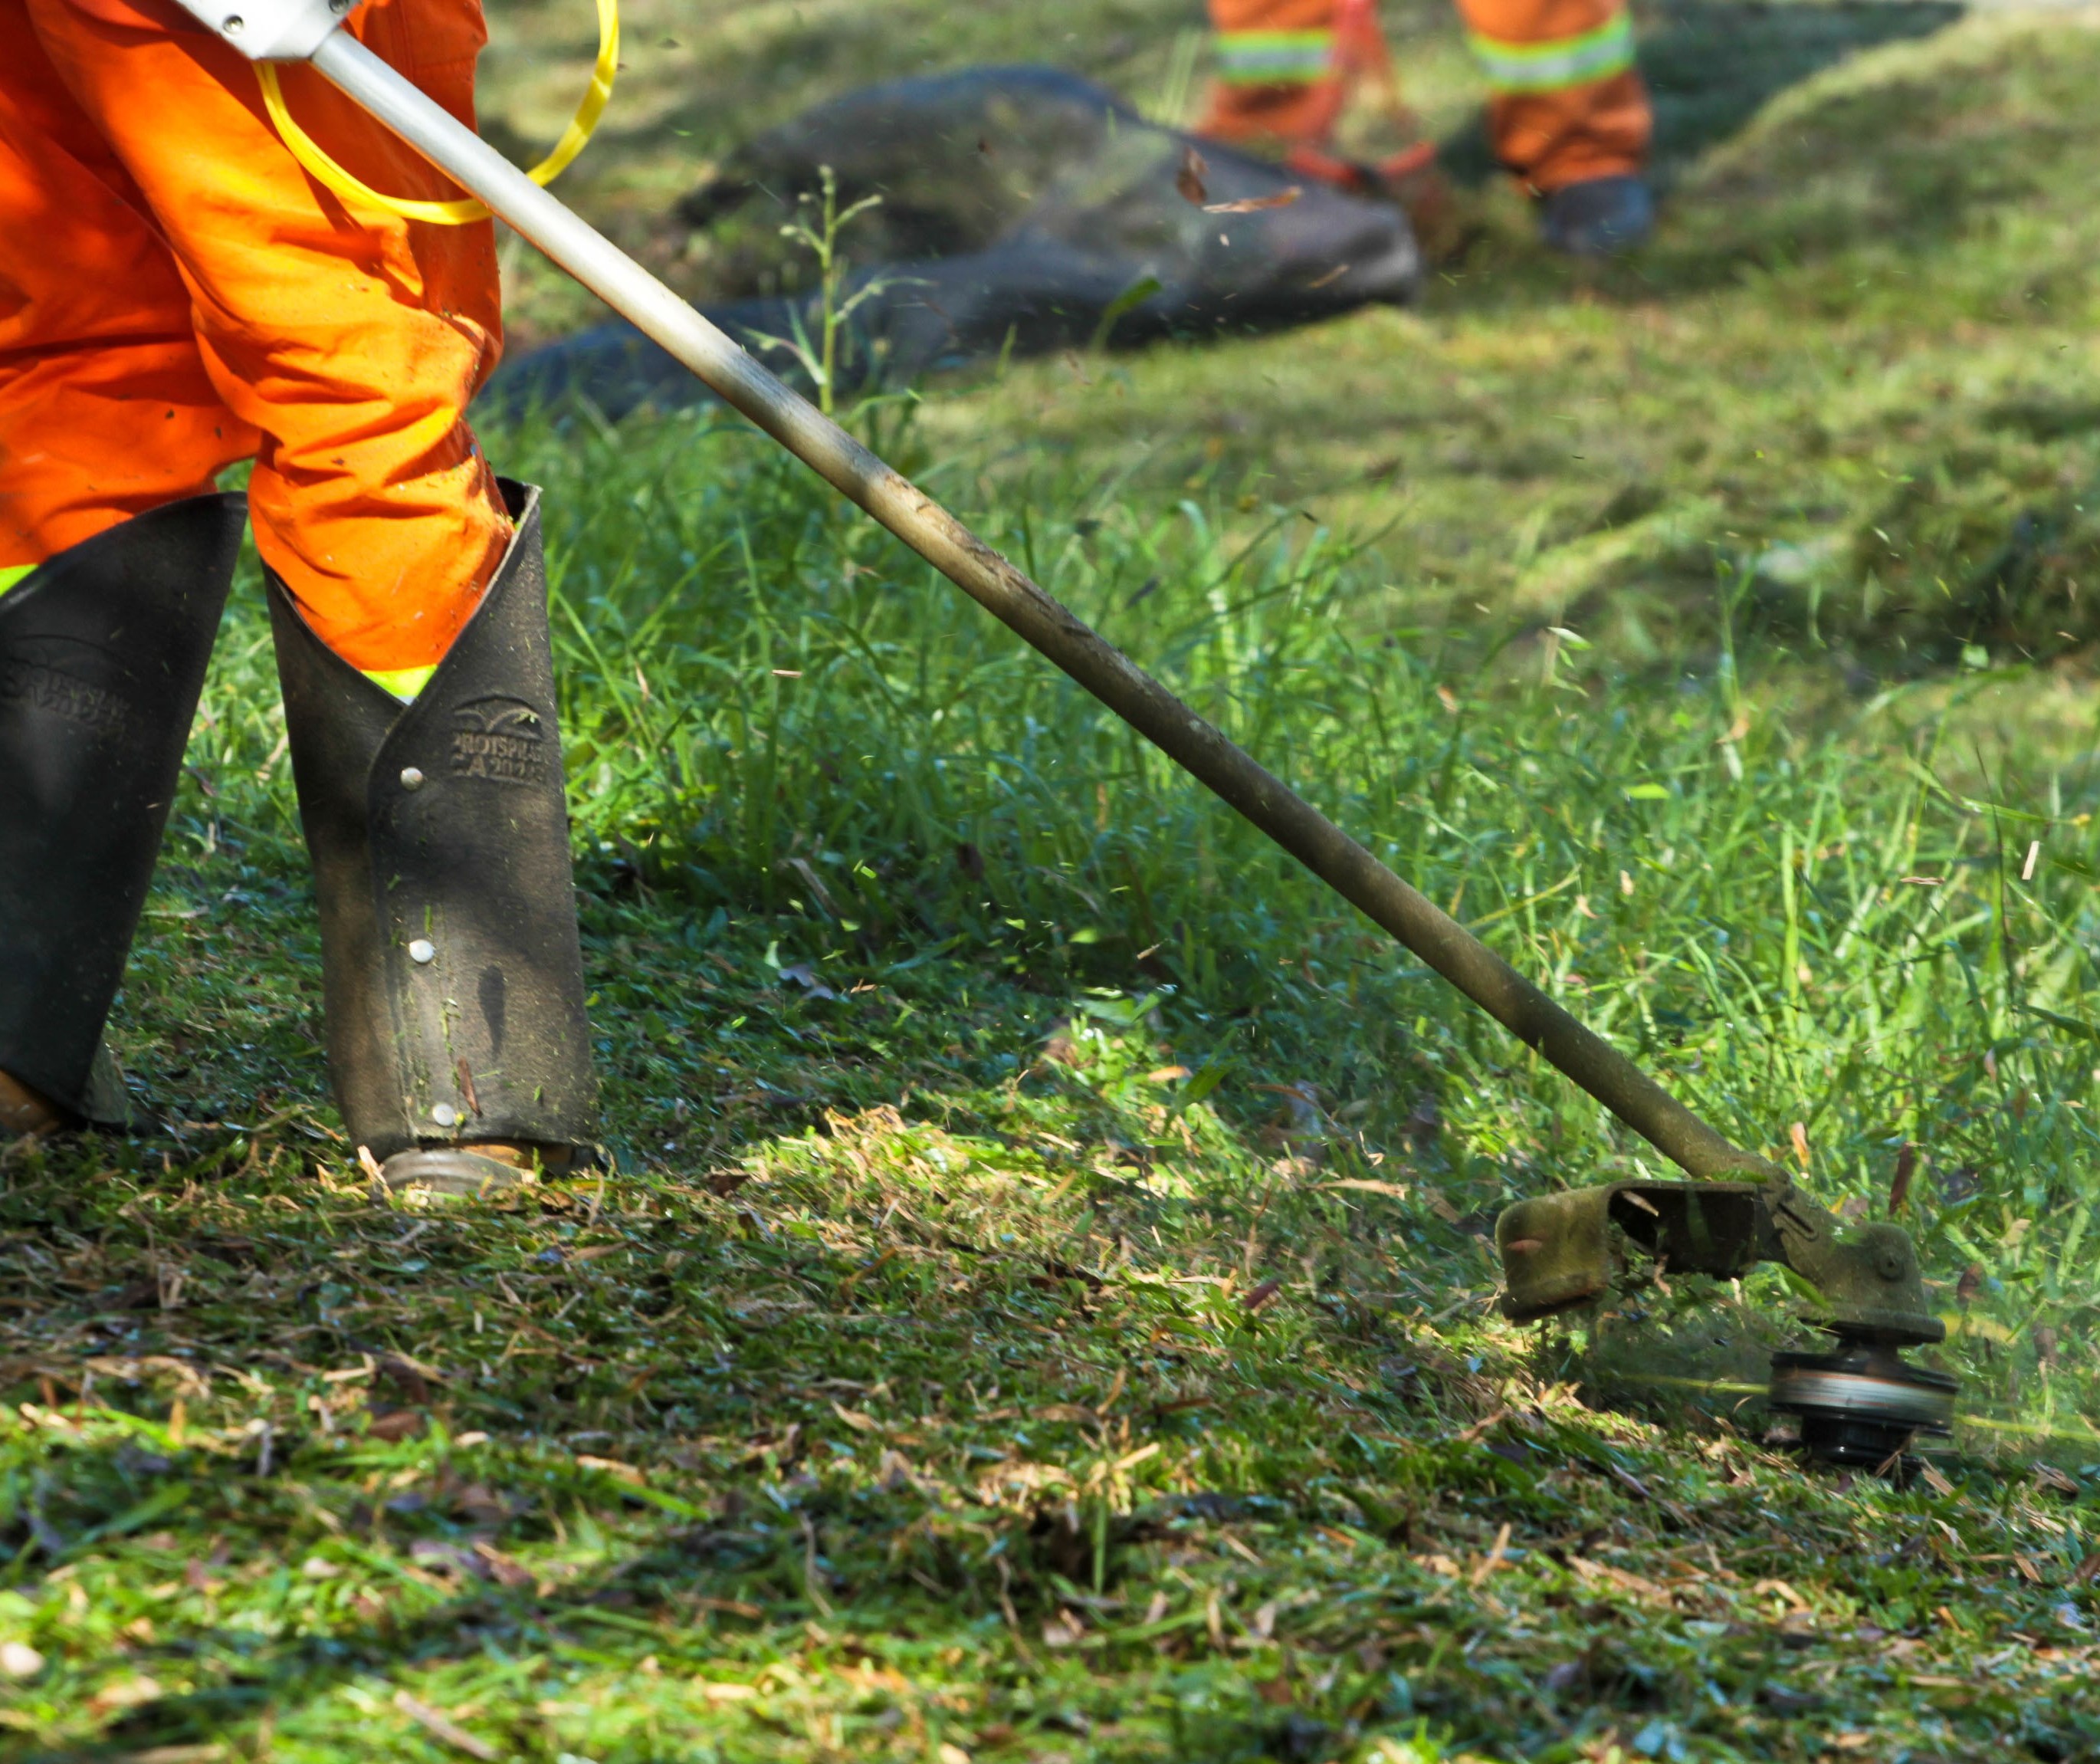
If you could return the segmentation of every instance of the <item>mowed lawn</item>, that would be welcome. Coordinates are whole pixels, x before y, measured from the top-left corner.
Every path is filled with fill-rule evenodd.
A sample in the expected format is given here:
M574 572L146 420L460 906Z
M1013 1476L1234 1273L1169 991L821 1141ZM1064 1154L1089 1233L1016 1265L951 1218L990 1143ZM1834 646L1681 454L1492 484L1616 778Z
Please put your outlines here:
M373 1200L325 1091L315 937L257 579L238 588L112 1041L159 1125L0 1153L0 1755L27 1759L1060 1760L2079 1759L2098 1757L2092 1245L2098 1044L2089 499L2100 415L2090 334L2096 34L2083 17L1796 5L1646 18L1669 123L1665 229L1639 262L1580 275L1538 254L1507 192L1465 185L1478 237L1420 305L1285 336L1043 362L882 403L853 419L1034 573L1740 1139L1795 1164L1819 1200L1914 1231L1965 1392L1957 1435L1904 1487L1804 1467L1757 1395L1771 1348L1805 1340L1806 1297L1769 1269L1729 1288L1636 1268L1605 1307L1543 1332L1499 1321L1492 1219L1513 1198L1661 1168L1652 1154L1279 858L901 551L717 412L490 432L491 454L546 487L579 880L605 1101L598 1166L496 1207L417 1211ZM651 6L629 14L630 86L577 199L700 286L706 254L655 219L735 134L852 81L977 58L1066 60L1171 111L1201 75L1184 10L1074 6L1061 47L1031 8ZM490 113L524 144L557 126L589 21L545 6L498 19ZM1475 95L1445 15L1397 20L1425 108L1457 135ZM511 254L523 335L586 316Z

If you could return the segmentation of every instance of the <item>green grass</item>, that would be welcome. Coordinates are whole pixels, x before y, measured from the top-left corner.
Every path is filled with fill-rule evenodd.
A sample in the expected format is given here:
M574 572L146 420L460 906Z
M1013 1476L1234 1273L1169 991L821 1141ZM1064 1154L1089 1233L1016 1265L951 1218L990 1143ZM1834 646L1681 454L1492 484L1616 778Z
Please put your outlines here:
M1375 534L1402 624L1572 626L1632 665L1711 665L1717 638L1710 587L1717 555L1756 584L1749 609L1768 639L1868 676L1951 663L1970 644L2001 657L2085 654L2094 637L2094 422L2100 385L2092 321L2094 219L2083 194L2100 168L2077 99L2100 66L2100 38L2081 15L1988 19L1858 58L1787 92L1677 179L1654 249L1599 277L1547 259L1506 192L1478 198L1485 237L1415 312L1373 312L1308 332L1087 369L1041 363L942 404L936 431L949 451L995 462L1058 447L1149 496L1260 474L1261 500L1293 502L1338 528Z
M1771 8L1677 4L1652 17L1643 41L1657 88L1668 202L1656 248L1602 276L1551 259L1515 196L1491 181L1459 193L1475 241L1411 312L1376 311L1280 338L1088 362L1046 361L945 391L928 430L938 449L1020 495L1047 449L1067 452L1081 475L1117 477L1149 503L1215 486L1304 508L1335 529L1373 536L1403 626L1503 620L1572 626L1637 666L1714 657L1710 586L1717 552L1757 585L1749 612L1766 636L1871 676L1948 665L1974 644L2001 658L2085 653L2096 634L2093 440L2100 400L2089 267L2100 241L2086 196L2100 170L2081 97L2100 73L2100 37L2082 14L1981 17L1948 28L1944 9L1791 2ZM1077 46L1063 53L1004 8L976 9L932 42L918 9L900 4L836 19L828 9L742 9L721 25L703 7L659 66L638 24L634 102L572 196L589 213L695 294L708 290L709 242L670 219L669 203L728 143L836 87L848 46L857 77L1030 54L1073 61L1149 104L1173 46L1176 19L1074 14ZM1441 7L1393 16L1412 91L1440 133L1462 135L1480 92ZM525 60L548 80L547 34L570 8L522 13L492 64L491 111L533 134ZM520 247L508 254L521 344L593 315ZM651 132L650 104L677 102L684 135Z
M319 1757L440 1750L396 1692L521 1757L1032 1756L1321 1757L1414 1744L1485 1756L1776 1756L1842 1733L1957 1756L2021 1733L2067 1757L2097 1717L2084 1682L2090 1282L2084 1273L2091 1067L2081 919L2093 855L2091 780L2027 751L1992 756L1990 802L1943 731L2016 684L1985 676L1899 692L1811 741L1754 679L1664 691L1579 665L1514 691L1415 643L1363 643L1351 617L1368 561L1283 511L1267 544L1224 547L1190 511L1145 519L1069 480L988 529L1112 627L1146 580L1145 656L1736 1132L1778 1151L1803 1121L1819 1196L1876 1213L1900 1140L1928 1151L1910 1205L1977 1415L1938 1492L1805 1476L1728 1391L1691 1405L1627 1375L1753 1376L1789 1300L1771 1279L1730 1293L1630 1292L1617 1318L1541 1342L1494 1322L1485 1222L1510 1196L1653 1166L1639 1147L1186 789L1086 705L744 434L686 418L611 437L516 437L505 453L547 484L587 931L607 1090L607 1169L505 1211L410 1216L368 1200L320 1093L311 941L254 594L229 628L119 1031L123 1055L180 1119L162 1135L17 1152L8 1165L10 1626L46 1663L9 1696L24 1756L92 1744Z
M1961 1431L1909 1488L1804 1470L1748 1392L1803 1302L1768 1271L1733 1289L1635 1276L1604 1314L1546 1333L1500 1323L1485 1230L1509 1199L1658 1168L1654 1157L757 439L708 415L489 435L492 454L545 486L583 917L605 1094L603 1168L501 1208L419 1213L372 1201L324 1092L314 931L256 582L238 589L114 1037L166 1125L0 1155L0 1753L11 1757L932 1760L2089 1758L2098 1756L2093 1237L2100 785L2082 637L2028 659L2084 566L2088 29L2056 20L1970 24L1820 74L1684 170L1671 229L1644 265L1569 294L1490 192L1482 254L1426 308L1256 344L1043 366L855 418L1043 580L1743 1141L1793 1161L1798 1123L1811 1193L1855 1217L1883 1217L1904 1145L1916 1166L1905 1206L1965 1387ZM1991 626L1925 590L2039 507L2063 513Z

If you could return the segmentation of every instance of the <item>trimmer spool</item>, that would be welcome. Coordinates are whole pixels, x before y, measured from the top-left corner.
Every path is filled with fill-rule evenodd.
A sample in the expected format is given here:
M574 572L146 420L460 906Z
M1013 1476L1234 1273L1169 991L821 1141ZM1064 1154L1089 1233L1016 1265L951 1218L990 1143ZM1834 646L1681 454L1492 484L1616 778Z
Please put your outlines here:
M1911 1365L1890 1345L1837 1332L1838 1346L1828 1353L1783 1351L1773 1355L1769 1400L1772 1409L1799 1417L1802 1447L1814 1458L1834 1465L1882 1472L1899 1466L1908 1448L1919 1439L1950 1437L1958 1381L1949 1375Z

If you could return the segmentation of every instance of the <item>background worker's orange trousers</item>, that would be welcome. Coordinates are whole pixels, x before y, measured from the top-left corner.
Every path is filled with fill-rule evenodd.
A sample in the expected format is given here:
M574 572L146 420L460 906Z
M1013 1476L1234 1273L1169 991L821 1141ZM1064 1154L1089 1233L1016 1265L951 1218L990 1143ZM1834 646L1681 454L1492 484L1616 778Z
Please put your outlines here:
M299 169L267 119L253 68L162 0L0 0L0 567L32 564L166 501L210 491L226 466L253 458L249 497L258 546L325 643L368 672L415 669L440 660L501 559L510 530L492 478L461 415L501 349L500 294L491 226L437 227L345 208ZM462 119L470 121L474 60L484 38L478 0L368 0L354 27L368 45ZM288 103L311 135L373 188L415 197L457 196L439 174L304 67L282 71Z
M1498 157L1523 184L1540 193L1596 178L1639 173L1644 165L1652 130L1651 106L1634 62L1632 35L1623 0L1455 0L1473 52L1491 85L1489 130ZM1325 148L1342 107L1345 87L1335 51L1347 0L1208 0L1221 69L1201 131L1220 139Z

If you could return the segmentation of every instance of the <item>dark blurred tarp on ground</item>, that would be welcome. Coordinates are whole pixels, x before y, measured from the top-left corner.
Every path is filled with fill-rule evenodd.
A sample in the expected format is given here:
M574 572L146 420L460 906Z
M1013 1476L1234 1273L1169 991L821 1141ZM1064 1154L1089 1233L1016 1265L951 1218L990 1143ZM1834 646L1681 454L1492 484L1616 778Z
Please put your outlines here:
M1056 68L975 69L871 86L815 108L739 148L712 180L678 205L684 222L728 235L719 281L733 298L701 310L774 369L806 381L786 339L818 335L822 312L814 288L794 288L779 230L792 221L810 225L823 166L833 170L840 210L868 195L882 200L845 232L840 248L855 264L845 292L859 295L843 346L841 382L904 383L929 371L1008 353L1028 356L1104 342L1123 347L1168 336L1269 329L1414 296L1423 265L1405 216L1397 207L1304 183L1270 163L1149 123L1106 90ZM612 417L644 404L686 405L710 396L669 356L624 323L590 329L519 357L497 375L488 396L510 408L582 396Z

